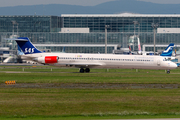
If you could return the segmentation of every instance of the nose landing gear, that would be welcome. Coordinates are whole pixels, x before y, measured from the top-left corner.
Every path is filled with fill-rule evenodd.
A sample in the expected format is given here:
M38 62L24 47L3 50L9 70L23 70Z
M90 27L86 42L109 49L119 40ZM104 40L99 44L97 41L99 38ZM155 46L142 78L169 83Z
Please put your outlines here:
M167 70L167 74L171 73L170 72L170 70Z

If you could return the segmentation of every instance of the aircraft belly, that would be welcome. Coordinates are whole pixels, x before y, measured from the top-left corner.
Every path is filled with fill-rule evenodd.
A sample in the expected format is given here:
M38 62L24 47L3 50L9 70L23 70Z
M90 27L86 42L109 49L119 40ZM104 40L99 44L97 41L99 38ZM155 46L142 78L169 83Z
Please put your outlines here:
M57 63L53 65L55 66L59 66L59 67L63 66L70 67L85 68L117 68L122 69L120 68L125 69L167 69L170 67L162 66L158 65L152 62L143 62L145 63L139 62L114 62L116 61L110 62L106 62L101 64L100 62L96 61L87 61L85 62L81 61L83 62L79 61L78 63L74 61L73 62L69 61L60 61Z
M143 62L145 63L133 62L134 63L130 62L118 62L110 63L112 62L108 62L105 64L107 65L103 67L106 68L104 67L111 68L120 68L135 69L165 69L160 66L155 65L157 64L151 63L147 63Z

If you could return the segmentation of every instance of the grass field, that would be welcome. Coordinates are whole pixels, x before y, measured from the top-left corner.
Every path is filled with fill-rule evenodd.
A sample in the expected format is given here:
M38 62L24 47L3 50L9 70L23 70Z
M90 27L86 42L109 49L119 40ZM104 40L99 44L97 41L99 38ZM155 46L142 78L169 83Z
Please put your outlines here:
M180 88L172 89L151 89L147 88L143 89L135 89L123 88L119 89L115 88L113 89L102 88L90 89L80 88L76 89L50 88L30 88L22 87L18 88L10 87L8 86L0 88L0 119L24 119L22 118L31 119L75 119L107 119L114 118L112 119L127 118L180 118ZM14 67L10 66L0 66L0 84L4 84L5 81L10 80L15 80L18 84L51 83L57 83L59 84L64 83L73 84L84 83L88 84L95 83L101 84L112 83L114 84L119 83L134 84L132 83L151 84L149 83L158 84L180 84L180 69L172 70L170 74L166 74L164 70L140 70L139 69L137 73L136 70L120 69L92 69L91 73L78 73L78 69L63 69L53 68L51 72L51 67L46 67L42 68L38 67L23 67L19 66Z
M1 108L0 112L2 116L26 117L39 116L54 116L59 117L84 116L85 118L98 117L100 118L103 117L105 118L110 116L122 118L125 117L131 117L145 115L148 117L156 116L160 115L166 117L170 116L176 117L180 117L180 90L178 89L167 90L161 89L132 89L128 90L124 89L98 89L94 90L82 89L44 89L24 88L19 89L0 89L1 98L0 99L1 102L0 107Z
M78 69L72 68L65 69L54 68L53 67L51 72L51 67L46 66L39 66L35 67L31 66L17 67L5 66L7 67L1 66L0 67L0 74L1 78L0 79L0 83L4 83L7 80L16 80L16 82L21 83L169 83L175 83L179 84L180 82L180 69L171 70L171 74L166 74L165 70L138 70L138 73L134 68L133 70L127 69L91 69L91 73L85 73L83 74L79 73ZM14 72L6 73L8 71L12 71ZM23 74L21 73L15 73L18 72L24 72Z

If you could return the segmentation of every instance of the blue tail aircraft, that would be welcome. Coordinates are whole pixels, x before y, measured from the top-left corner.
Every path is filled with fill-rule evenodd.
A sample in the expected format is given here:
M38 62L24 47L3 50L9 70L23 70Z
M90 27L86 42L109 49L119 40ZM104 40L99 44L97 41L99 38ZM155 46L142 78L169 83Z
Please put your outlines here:
M27 37L22 37L14 39L23 52L22 59L24 60L28 60L36 62L41 64L61 67L62 66L67 66L80 68L80 73L89 72L90 72L90 68L98 67L102 68L109 68L138 69L163 69L167 70L167 74L168 72L169 74L171 69L176 69L177 65L174 63L170 61L165 60L165 58L160 56L156 56L142 57L139 55L124 55L104 54L98 54L68 53L50 53L42 52L35 47L30 41ZM11 40L13 39L8 39ZM151 60L153 59L154 61Z
M175 43L170 43L168 47L164 50L160 56L167 57L171 57L172 56L173 48L175 47L174 44Z

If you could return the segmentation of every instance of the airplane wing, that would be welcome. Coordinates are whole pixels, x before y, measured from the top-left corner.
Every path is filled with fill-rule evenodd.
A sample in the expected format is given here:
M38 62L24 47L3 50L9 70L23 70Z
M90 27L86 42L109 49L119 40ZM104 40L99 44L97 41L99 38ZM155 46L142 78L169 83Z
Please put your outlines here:
M81 68L81 67L85 67L86 69L86 67L91 68L96 66L100 66L105 65L105 63L93 62L88 61L86 62L73 62L63 63L59 63L62 65L66 65L73 66Z

